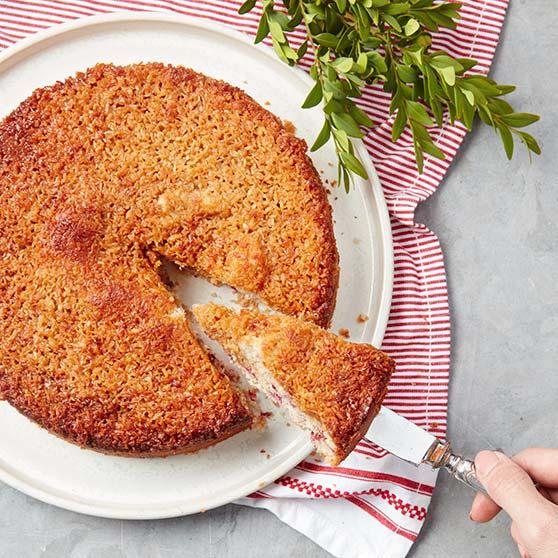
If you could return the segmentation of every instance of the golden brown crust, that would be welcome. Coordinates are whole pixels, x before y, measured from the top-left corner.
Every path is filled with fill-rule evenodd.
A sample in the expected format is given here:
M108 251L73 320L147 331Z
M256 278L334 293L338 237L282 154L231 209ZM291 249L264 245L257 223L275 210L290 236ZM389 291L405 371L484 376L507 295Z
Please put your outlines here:
M370 345L351 343L315 325L292 317L264 314L254 311L242 310L238 313L213 303L193 307L194 315L208 335L221 343L227 351L242 364L246 362L243 346L254 345L255 340L261 347L262 362L291 397L299 409L319 422L329 434L337 446L337 462L342 461L352 450L366 432L377 413L386 394L389 380L394 369L394 362L389 356Z
M46 428L81 445L112 453L160 455L190 451L225 438L251 424L250 413L224 375L210 363L156 272L160 254L213 280L257 293L273 306L325 325L333 312L338 272L330 208L316 172L305 153L306 145L286 131L280 121L236 88L184 68L152 63L121 67L102 64L65 81L37 90L0 124L0 397Z

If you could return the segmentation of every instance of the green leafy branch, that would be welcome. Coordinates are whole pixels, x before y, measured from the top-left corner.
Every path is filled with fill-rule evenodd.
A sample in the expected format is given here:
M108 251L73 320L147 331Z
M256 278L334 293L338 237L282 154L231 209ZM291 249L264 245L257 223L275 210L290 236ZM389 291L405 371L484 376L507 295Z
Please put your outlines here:
M510 104L501 98L515 90L514 86L498 84L488 77L470 73L478 62L471 59L455 58L443 51L433 50L431 33L443 28L455 28L461 4L431 0L284 0L278 9L274 0L262 0L263 9L255 40L257 44L270 35L274 50L285 63L295 66L310 49L314 59L309 73L316 82L302 106L308 108L322 103L325 119L324 124L311 149L316 150L332 138L338 155L339 163L339 179L349 191L353 174L366 178L367 174L354 152L353 139L365 137L364 130L374 128L374 122L354 102L362 96L365 86L378 83L391 94L390 113L395 115L391 139L396 142L407 127L411 131L418 170L423 172L425 152L442 160L445 156L433 139L429 129L435 125L442 126L446 114L452 123L460 121L471 131L475 116L495 129L500 135L507 157L511 159L514 149L514 137L523 143L530 152L540 154L540 148L533 136L520 129L540 119L536 115L514 111ZM299 27L305 28L306 38L296 51L289 42L289 33ZM257 0L247 0L238 11L242 14L252 11Z

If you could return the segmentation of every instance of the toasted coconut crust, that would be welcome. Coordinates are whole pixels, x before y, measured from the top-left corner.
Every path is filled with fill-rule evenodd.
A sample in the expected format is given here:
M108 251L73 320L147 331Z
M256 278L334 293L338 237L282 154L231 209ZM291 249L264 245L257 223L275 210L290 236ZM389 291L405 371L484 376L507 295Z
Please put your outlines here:
M351 343L313 324L288 316L262 314L256 311L242 310L238 313L230 309L213 304L206 304L193 307L193 313L208 336L216 340L243 366L250 368L246 353L246 347L259 347L261 362L302 412L319 423L335 444L335 455L330 461L336 465L346 457L365 434L377 413L386 394L389 380L394 369L394 362L389 356L370 345Z
M253 423L248 409L222 372L213 366L157 273L161 255L214 281L258 294L273 307L327 325L333 310L338 277L337 258L329 205L317 174L307 156L305 143L287 132L279 120L238 89L185 68L154 64L124 66L100 65L57 84L37 90L0 124L0 396L27 416L54 433L83 446L121 455L164 455L193 451L224 439Z

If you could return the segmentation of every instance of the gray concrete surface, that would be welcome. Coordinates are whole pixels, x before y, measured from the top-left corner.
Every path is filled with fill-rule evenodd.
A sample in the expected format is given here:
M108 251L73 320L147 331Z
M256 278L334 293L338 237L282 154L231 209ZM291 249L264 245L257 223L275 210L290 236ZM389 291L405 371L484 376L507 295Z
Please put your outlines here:
M556 54L558 39L558 8L555 0L512 0L494 71L497 80L516 84L515 105L543 115L545 119L532 130L540 138L544 153L531 164L521 151L512 163L507 163L492 130L479 129L469 136L445 182L436 195L419 209L417 218L438 233L445 250L449 279L453 328L453 353L450 410L450 435L456 447L471 453L484 447L501 447L510 453L532 445L558 446L558 346L558 187L556 173L558 159L557 108L558 68ZM325 558L328 554L266 512L232 505L194 517L154 522L122 522L87 517L50 507L0 484L0 558L82 558L273 557ZM425 529L410 555L414 558L514 557L515 552L504 516L488 526L474 526L467 517L472 494L467 489L441 476Z

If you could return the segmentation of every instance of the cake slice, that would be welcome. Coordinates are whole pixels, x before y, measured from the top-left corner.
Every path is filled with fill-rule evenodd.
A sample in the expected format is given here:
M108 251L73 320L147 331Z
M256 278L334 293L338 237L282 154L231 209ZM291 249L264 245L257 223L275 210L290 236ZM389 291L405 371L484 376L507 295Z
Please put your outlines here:
M219 342L230 356L242 367L251 383L262 391L278 406L287 410L294 422L311 433L313 444L320 457L330 464L336 465L346 458L366 432L381 406L394 365L393 359L370 345L351 343L315 325L296 318L283 315L271 315L245 310L238 312L212 303L193 306L193 313L208 336Z

